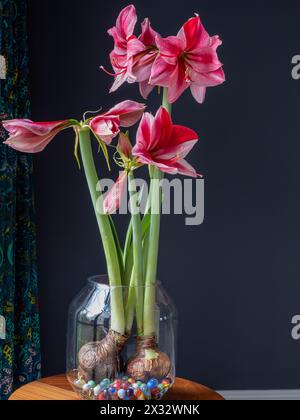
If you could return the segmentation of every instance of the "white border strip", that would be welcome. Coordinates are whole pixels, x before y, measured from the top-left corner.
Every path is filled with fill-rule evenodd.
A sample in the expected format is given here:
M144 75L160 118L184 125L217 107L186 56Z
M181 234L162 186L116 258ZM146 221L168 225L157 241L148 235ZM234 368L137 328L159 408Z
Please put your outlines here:
M251 400L253 401L262 400L266 401L271 400L283 401L300 400L300 390L258 390L240 391L234 390L232 391L219 391L219 395L220 394L227 400L239 401L240 400L244 401Z

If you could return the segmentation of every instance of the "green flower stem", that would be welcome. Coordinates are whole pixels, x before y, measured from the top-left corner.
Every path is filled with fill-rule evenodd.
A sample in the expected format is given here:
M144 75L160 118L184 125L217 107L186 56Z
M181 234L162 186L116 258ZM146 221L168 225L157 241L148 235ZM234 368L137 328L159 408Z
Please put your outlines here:
M155 310L157 270L158 264L159 242L161 218L162 193L161 188L161 182L163 178L163 173L158 168L154 167L150 169L151 179L150 193L151 199L151 223L149 237L147 245L148 249L147 268L146 272L145 289L144 312L144 336L148 337L156 335L156 323ZM167 100L168 90L166 87L163 92L163 107L166 108L171 116L172 107Z
M93 155L90 134L90 130L88 127L79 128L79 141L82 161L91 197L97 220L103 244L107 265L108 275L111 288L111 328L120 334L124 335L125 331L125 319L124 308L121 273L119 265L118 254L109 218L110 217L96 210L103 207L103 198L101 192L97 191L97 185L99 180L96 169Z
M144 285L143 274L143 258L142 235L142 228L139 204L137 199L139 199L133 174L131 171L128 175L132 221L132 233L133 255L133 273L130 284L129 297L130 301L132 298L132 288L135 292L135 296L136 300L135 304L138 335L142 335L143 331L143 300L144 296L143 289ZM127 333L129 333L131 329L130 322L132 317L127 314L126 318L129 322L126 326ZM132 311L130 306L126 308Z
M171 115L172 111L172 104L169 103L167 98L168 96L168 88L164 88L163 93L163 102L162 104L164 108L166 108L170 115Z
M161 218L161 182L163 175L158 168L152 168L150 189L151 199L151 223L149 235L149 242L146 274L145 287L144 318L144 336L148 337L156 335L155 301L156 293L156 285L159 247L160 226Z

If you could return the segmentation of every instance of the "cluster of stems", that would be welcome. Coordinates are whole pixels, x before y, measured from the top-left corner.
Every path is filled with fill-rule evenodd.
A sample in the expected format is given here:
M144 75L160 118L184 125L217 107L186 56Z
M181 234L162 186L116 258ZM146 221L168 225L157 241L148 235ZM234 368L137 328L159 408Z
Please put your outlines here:
M97 210L103 203L102 193L96 189L99 179L95 165L90 136L90 128L84 126L79 131L79 142L82 161L103 245L111 290L111 329L122 335L130 335L135 318L138 335L144 337L156 336L155 302L159 244L162 194L161 189L161 181L164 174L156 167L149 167L151 180L148 210L143 221L140 211L139 196L135 183L133 172L129 171L128 176L130 197L131 219L124 251L122 251L111 216ZM167 89L164 89L163 98L163 105L171 115L171 106L167 100ZM142 229L147 217L147 229ZM125 294L123 288L127 289Z

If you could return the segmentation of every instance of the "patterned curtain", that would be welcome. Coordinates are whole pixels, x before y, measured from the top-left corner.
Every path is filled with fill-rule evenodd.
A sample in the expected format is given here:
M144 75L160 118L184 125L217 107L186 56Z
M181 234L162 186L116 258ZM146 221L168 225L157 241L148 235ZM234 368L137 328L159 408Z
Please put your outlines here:
M36 231L34 217L34 210L32 172L32 156L17 153L3 144L1 139L0 144L0 316L6 320L6 337L0 337L0 400L7 399L13 390L20 386L39 378L40 374L40 348L39 321L37 293L36 248ZM0 0L0 54L5 57L7 65L7 79L0 81L0 114L5 114L10 118L27 118L30 113L30 107L28 89L28 54L26 32L26 0ZM2 128L2 138L5 136Z

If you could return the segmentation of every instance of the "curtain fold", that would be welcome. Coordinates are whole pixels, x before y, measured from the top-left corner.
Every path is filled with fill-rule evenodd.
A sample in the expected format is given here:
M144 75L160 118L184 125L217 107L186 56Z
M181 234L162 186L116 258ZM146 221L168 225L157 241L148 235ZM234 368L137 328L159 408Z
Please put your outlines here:
M4 316L6 323L6 335L4 340L0 338L0 400L7 399L13 390L20 386L39 378L41 366L40 361L40 341L36 258L36 234L33 189L33 172L32 157L14 151L3 144L1 139L0 144L0 316ZM28 118L30 114L30 105L28 89L28 51L26 31L26 0L0 0L0 54L5 55L7 66L7 80L0 80L0 114L5 114L10 118ZM0 129L0 136L6 137Z

